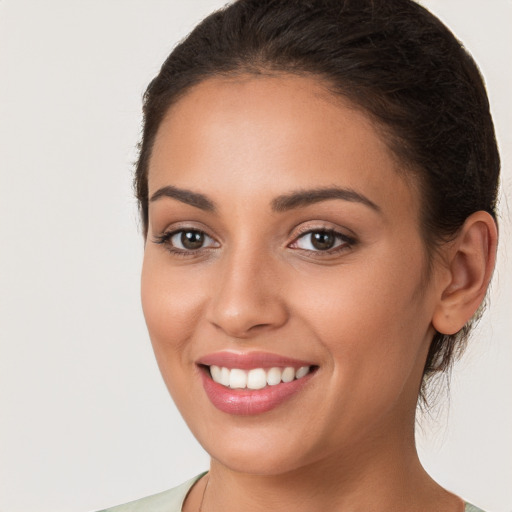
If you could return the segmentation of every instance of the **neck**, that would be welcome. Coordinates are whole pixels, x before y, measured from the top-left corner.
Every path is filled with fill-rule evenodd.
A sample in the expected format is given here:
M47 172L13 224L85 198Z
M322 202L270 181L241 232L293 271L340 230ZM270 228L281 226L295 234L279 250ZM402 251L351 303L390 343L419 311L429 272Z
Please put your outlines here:
M233 471L218 461L212 460L208 486L204 498L202 512L232 512L240 510L255 512L272 510L276 512L309 512L316 509L325 512L338 512L342 510L353 512L374 511L413 512L424 511L427 503L429 509L441 512L462 512L463 504L461 500L444 490L430 478L421 465L415 448L413 435L408 439L403 437L392 442L388 437L378 444L376 439L362 451L359 445L326 459L316 461L306 466L282 474L258 475Z

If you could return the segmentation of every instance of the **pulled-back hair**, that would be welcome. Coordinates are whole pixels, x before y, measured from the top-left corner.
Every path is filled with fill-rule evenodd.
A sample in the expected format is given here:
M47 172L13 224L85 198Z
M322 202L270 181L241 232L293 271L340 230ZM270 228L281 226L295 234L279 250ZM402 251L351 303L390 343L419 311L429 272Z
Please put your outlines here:
M238 0L203 20L172 52L148 87L144 96L144 127L135 177L135 187L145 235L148 227L148 168L156 133L169 107L193 86L209 78L242 74L272 74L287 73L318 76L333 94L345 97L371 117L401 164L405 176L412 175L420 191L421 230L430 261L437 248L456 234L468 216L479 210L488 211L496 221L496 206L500 161L484 83L475 62L449 30L429 12L411 0ZM454 335L434 334L425 365L421 396L425 398L426 383L432 375L447 370L465 346L472 321Z

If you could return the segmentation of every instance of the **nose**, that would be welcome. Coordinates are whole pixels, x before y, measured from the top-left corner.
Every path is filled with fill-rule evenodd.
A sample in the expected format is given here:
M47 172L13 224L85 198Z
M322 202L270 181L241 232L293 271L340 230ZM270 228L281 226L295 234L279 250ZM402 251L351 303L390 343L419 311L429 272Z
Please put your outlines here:
M288 319L288 313L284 298L282 276L279 275L278 262L272 262L271 258L266 258L256 254L252 250L243 251L233 251L232 257L227 257L220 263L212 287L211 297L207 313L207 320L230 337L240 339L250 338L258 334L276 329L284 325Z

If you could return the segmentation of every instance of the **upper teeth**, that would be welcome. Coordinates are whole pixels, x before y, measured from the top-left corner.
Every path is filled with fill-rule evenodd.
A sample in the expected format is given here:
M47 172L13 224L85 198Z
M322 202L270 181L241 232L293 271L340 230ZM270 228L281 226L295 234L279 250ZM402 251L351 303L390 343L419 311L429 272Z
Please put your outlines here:
M304 366L297 369L293 367L287 367L283 368L275 367L269 369L259 368L248 370L239 369L235 368L231 369L212 365L210 368L210 373L213 380L218 383L233 389L261 389L268 385L272 386L284 382L286 383L303 377L309 373L311 368L308 366Z

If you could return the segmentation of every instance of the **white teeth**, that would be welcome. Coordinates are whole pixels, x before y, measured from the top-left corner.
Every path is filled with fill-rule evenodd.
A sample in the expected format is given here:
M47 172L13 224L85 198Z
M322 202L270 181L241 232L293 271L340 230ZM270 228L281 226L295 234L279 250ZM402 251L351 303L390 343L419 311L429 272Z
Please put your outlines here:
M283 370L282 374L282 378L281 376L282 381L286 383L289 382L293 381L295 377L295 369L292 367L287 367Z
M216 366L215 364L210 367L210 372L213 380L225 386L230 386L230 371L228 368Z
M229 386L230 375L230 371L227 367L222 367L221 369L220 380L216 381L223 385L227 387Z
M210 367L210 371L212 378L215 382L220 382L221 380L221 369L219 366L213 365L211 366Z
M261 368L253 369L248 372L247 383L247 388L252 389L261 389L265 387L267 383L266 380L266 372Z
M280 368L275 367L268 370L267 375L267 384L271 386L279 384L281 382L281 378L282 372Z
M273 367L267 370L260 368L245 370L235 368L231 369L213 365L209 367L212 380L224 386L234 389L249 389L256 390L261 389L267 386L272 386L280 384L282 382L286 383L302 378L308 374L311 370L311 366L304 366L297 369L290 367L283 368Z
M303 366L305 367L302 367L297 370L295 375L297 379L299 379L303 377L309 373L310 369L308 366Z
M239 369L233 369L230 371L229 382L229 387L233 389L242 389L247 387L247 372L243 370Z

